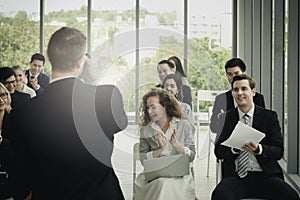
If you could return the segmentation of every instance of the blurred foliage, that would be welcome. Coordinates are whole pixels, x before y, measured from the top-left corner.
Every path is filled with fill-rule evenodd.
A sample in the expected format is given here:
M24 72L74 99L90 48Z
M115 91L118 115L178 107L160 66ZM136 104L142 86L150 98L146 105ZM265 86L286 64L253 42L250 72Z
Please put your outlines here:
M198 39L196 38L188 38L188 44L187 73L189 82L193 90L192 93L194 108L196 111L196 93L198 89L221 90L228 89L228 85L225 74L224 65L226 61L231 57L231 53L230 49L217 48L213 41L209 41L209 38ZM19 11L14 18L5 17L0 15L0 46L1 50L0 59L0 66L4 66L21 65L24 69L28 69L31 55L39 51L40 47L39 29L40 27L39 22L29 20L25 11ZM142 56L139 68L140 77L139 84L139 99L141 100L143 96L149 88L154 87L159 81L156 69L157 64L160 60L167 59L171 56L175 55L180 58L183 65L183 53L184 49L183 44L183 34L181 41L172 36L159 38L159 49L155 49L155 53L150 56ZM74 27L87 34L87 7L83 6L78 10L63 10L50 12L45 16L44 45L44 50L43 54L46 55L47 45L52 33L60 27L59 23L63 23L67 26ZM124 57L112 58L108 55L108 60L111 60L111 65L106 66L115 66L116 70L106 70L110 73L114 73L114 77L119 74L121 78L119 83L124 95L124 103L127 111L135 111L136 73L136 66L130 66ZM117 16L121 16L123 21L131 22L135 20L135 8L118 13L114 10L110 11L100 11L92 10L92 22L96 19L101 21L105 28L102 27L101 31L108 37L110 49L104 53L111 54L114 49L114 37L119 30L117 25L113 25L117 18ZM173 26L177 17L175 12L159 13L152 13L141 7L139 14L142 19L147 15L151 15L156 16L160 25L168 25ZM50 64L46 58L45 71L46 74L51 75ZM200 110L204 111L208 109L209 104L201 102L200 106ZM103 37L103 34L99 34Z

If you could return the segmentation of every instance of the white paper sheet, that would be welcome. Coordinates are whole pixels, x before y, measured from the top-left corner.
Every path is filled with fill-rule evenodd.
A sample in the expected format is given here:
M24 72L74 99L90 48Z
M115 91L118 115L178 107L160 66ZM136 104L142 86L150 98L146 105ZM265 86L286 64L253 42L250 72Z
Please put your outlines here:
M250 142L251 141L257 144L265 137L265 134L243 123L239 121L233 131L230 137L225 141L221 143L222 145L235 148L242 150L241 147L245 144Z

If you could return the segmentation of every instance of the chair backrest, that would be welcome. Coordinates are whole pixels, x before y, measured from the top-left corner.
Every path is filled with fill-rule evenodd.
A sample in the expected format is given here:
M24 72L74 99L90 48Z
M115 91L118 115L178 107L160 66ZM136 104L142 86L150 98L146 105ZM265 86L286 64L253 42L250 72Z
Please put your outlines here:
M214 102L215 101L215 97L220 94L226 92L226 90L198 90L197 93L197 121L196 119L198 127L199 125L199 121L203 121L203 120L208 122L209 123L211 112L212 108L213 107L209 108L208 115L206 113L205 118L206 119L200 119L203 118L201 114L199 109L200 101Z
M226 92L226 90L198 90L197 93L197 100L200 101L208 101L213 102L215 101L215 97L220 94Z
M133 149L133 194L135 194L135 187L136 171L136 161L138 161L140 159L139 154L139 142L138 142L134 144Z

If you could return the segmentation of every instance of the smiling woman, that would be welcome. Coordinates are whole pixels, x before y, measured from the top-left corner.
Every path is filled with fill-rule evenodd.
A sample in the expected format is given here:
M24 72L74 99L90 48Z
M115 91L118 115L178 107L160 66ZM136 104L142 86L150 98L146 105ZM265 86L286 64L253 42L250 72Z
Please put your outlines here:
M194 133L194 129L190 122L182 117L181 107L173 94L161 88L153 88L143 96L142 113L140 117L141 122L140 131L140 159L143 165L145 160L150 160L161 157L184 154L188 155L190 163L192 162L195 156ZM195 199L194 177L190 174L175 178L171 177L160 177L150 182L147 181L144 173L138 175L135 183L136 189L136 194L134 194L134 199L138 200L159 199ZM161 163L161 168L166 167L164 163Z

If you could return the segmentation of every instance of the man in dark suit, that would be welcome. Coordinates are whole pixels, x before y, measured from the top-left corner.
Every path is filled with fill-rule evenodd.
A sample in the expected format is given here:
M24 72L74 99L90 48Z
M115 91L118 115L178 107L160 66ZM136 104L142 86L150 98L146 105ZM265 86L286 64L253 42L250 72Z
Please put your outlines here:
M244 74L233 77L232 88L234 98L237 104L237 108L228 111L220 115L221 121L224 117L224 126L220 136L215 145L215 154L218 159L223 159L224 173L224 179L217 185L212 194L212 200L227 200L240 199L251 196L275 200L280 200L285 199L294 200L299 199L297 192L283 180L283 175L282 170L277 161L281 159L283 154L283 141L280 127L276 112L262 108L254 104L253 99L255 95L255 81ZM265 136L258 144L250 141L242 146L240 150L222 145L220 144L229 138L238 122L244 120L249 125L265 134Z
M211 119L210 126L211 131L215 133L219 133L217 127L222 125L218 125L219 121L219 114L227 111L235 107L236 107L236 103L234 101L231 90L229 90L225 93L223 93L217 96L214 103ZM228 60L225 65L226 76L228 80L229 84L231 84L233 77L240 74L247 74L246 71L246 66L242 59L238 58L233 58L229 60ZM254 103L259 106L265 108L265 104L263 95L256 92L256 94L254 97Z
M12 144L15 151L15 168L12 175L15 191L14 199L24 199L32 190L32 199L54 200L52 199L75 200L124 199L119 183L111 164L114 134L126 128L128 122L123 106L121 92L114 86L109 85L97 86L87 85L77 78L80 74L85 63L86 37L76 29L64 27L55 32L51 37L48 46L47 52L52 68L52 81L43 94L33 99L12 113L10 121L13 135Z
M37 95L41 94L49 84L50 80L49 76L43 73L42 72L45 62L45 58L42 54L38 53L36 53L31 56L30 67L30 69L25 71L25 74L27 78L27 85L33 89L34 89Z
M15 108L30 99L30 95L22 92L17 91L15 88L17 83L16 79L16 75L12 68L8 67L1 67L0 70L0 81L6 88L9 92L11 96L11 107L14 108Z

